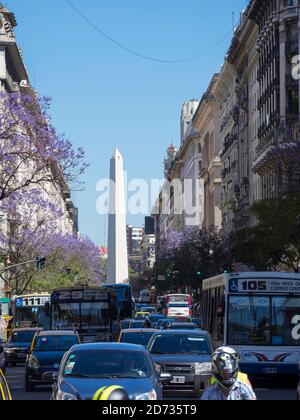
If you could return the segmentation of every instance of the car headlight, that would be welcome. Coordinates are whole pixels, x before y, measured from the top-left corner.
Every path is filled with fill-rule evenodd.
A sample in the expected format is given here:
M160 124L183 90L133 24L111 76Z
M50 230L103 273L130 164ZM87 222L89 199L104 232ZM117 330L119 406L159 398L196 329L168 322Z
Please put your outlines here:
M161 369L162 371L161 365L160 365L156 363L154 363L155 369L158 374L161 374Z
M135 400L145 400L143 401L148 400L148 401L150 400L154 401L157 400L157 395L154 389L153 391L152 391L148 393L144 393L139 395L135 397Z
M57 395L56 400L62 401L66 401L77 400L76 396L74 395L69 393L65 393L61 391L58 391Z
M41 366L40 365L38 361L34 356L30 356L28 360L28 367L30 368L37 369Z
M212 364L209 362L205 363L197 364L195 368L195 374L198 375L206 374L207 375L212 374Z

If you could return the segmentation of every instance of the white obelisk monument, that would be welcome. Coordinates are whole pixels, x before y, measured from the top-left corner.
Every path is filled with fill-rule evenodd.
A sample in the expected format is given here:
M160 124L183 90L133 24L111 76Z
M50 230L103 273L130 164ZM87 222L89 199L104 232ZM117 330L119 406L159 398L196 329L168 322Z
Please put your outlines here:
M126 223L125 200L125 188L124 175L123 158L117 148L110 162L110 182L109 205L108 245L108 263L107 284L120 284L128 282L129 277L128 262L127 240Z

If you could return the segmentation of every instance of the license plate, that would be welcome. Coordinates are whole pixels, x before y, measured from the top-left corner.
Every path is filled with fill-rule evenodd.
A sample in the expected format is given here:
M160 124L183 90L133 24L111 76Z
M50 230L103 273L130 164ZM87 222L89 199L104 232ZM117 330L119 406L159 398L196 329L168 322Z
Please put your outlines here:
M278 369L276 368L264 368L263 371L263 373L268 374L276 374L278 373Z
M185 377L177 376L173 377L173 378L171 382L173 384L185 384L186 380Z

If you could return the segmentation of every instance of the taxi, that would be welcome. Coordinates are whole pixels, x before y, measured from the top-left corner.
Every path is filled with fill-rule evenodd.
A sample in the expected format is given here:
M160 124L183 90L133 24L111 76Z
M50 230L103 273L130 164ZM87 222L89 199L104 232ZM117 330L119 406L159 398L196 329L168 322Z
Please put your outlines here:
M135 320L145 320L151 316L151 313L147 312L137 312L135 315Z
M11 401L12 399L10 391L8 385L4 376L1 370L0 371L0 400L7 400Z

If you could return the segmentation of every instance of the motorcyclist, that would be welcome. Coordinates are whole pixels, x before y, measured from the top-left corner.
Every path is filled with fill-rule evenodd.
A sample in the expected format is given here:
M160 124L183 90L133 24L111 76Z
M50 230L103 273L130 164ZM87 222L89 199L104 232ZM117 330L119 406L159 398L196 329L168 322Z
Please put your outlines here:
M201 400L256 400L256 396L251 386L248 385L242 382L238 379L239 371L239 356L233 349L226 347L218 349L213 355L212 360L212 372L216 382L208 388L204 393Z
M95 401L99 400L102 401L106 400L109 401L129 401L130 399L127 391L123 387L119 386L105 386L100 389L94 394L93 399Z
M240 355L233 349L229 347L219 347L215 352L215 353L226 352L232 355L233 357L238 359L239 362L240 360ZM248 386L253 390L252 384L251 383L249 379L247 374L245 374L240 371L239 370L237 379ZM211 385L215 384L217 381L215 377L216 376L212 376L211 381Z

